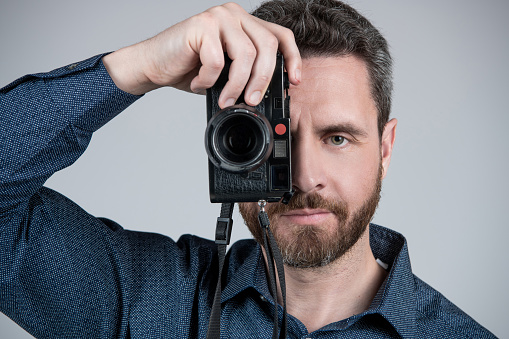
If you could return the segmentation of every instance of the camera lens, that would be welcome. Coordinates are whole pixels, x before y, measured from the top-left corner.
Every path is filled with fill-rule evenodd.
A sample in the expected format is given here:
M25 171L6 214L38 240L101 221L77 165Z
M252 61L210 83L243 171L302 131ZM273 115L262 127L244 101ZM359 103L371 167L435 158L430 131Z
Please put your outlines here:
M228 150L234 155L241 156L247 154L251 150L254 143L254 136L251 130L245 128L245 126L239 125L231 127L225 136L224 144L226 145Z
M233 162L240 163L247 161L254 156L259 148L260 144L256 138L256 130L258 126L252 124L252 122L244 116L234 116L225 121L218 131L218 137L223 136L222 142L218 143L218 146L226 158Z
M255 136L252 129L251 129L241 121L229 127L225 134L223 143L227 147L228 151L235 155L240 156L244 155L252 151L256 143Z
M272 130L268 121L264 116L248 106L234 106L219 112L211 118L207 127L206 136L206 140L207 152L214 165L229 171L238 173L251 171L262 165L268 158L272 150Z

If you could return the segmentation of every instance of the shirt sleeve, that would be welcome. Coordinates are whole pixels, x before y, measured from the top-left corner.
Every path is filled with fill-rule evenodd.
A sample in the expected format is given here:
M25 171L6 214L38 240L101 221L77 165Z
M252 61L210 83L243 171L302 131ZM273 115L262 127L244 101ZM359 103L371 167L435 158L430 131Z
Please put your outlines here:
M57 69L51 72L27 75L0 89L0 119L2 127L0 131L0 215L2 216L33 195L53 173L72 164L85 150L89 143L92 133L134 102L138 97L124 92L117 88L109 76L102 62L102 54L87 60Z
M124 240L124 231L89 215L70 200L55 192L43 187L44 182L55 172L73 164L85 150L94 132L139 98L117 88L109 76L101 60L102 54L92 58L45 73L27 75L0 89L0 310L37 338L77 337L98 338L124 337L127 331L129 262L129 253Z

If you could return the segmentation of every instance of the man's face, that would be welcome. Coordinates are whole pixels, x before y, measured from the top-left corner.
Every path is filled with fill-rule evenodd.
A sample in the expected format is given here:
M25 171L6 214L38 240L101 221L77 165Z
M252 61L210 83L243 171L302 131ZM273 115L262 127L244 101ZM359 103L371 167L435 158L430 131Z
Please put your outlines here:
M288 206L278 203L268 204L267 209L272 229L287 265L304 268L324 266L346 253L357 241L364 232L375 211L379 198L381 182L389 162L394 136L389 136L390 148L384 145L385 131L381 143L378 135L376 107L371 95L368 73L365 64L354 56L330 58L318 57L303 60L301 85L290 87L292 147L292 166L293 184L297 191ZM258 208L256 203L244 203L239 205L241 213L256 240L262 244L261 231L257 218Z

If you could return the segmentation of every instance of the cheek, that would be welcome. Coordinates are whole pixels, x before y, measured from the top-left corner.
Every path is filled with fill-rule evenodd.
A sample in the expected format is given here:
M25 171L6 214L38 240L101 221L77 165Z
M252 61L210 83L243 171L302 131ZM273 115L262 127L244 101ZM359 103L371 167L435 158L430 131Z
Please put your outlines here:
M257 240L261 239L260 229L258 226L258 222L257 215L258 211L256 208L258 207L256 203L238 203L239 211L246 225L252 234Z
M257 204L258 203L251 202L247 202L249 203L238 203L240 213L245 218L243 219L250 218L251 218L257 214L259 208Z
M329 178L332 188L341 200L345 201L350 207L355 208L361 206L372 193L376 184L379 173L379 167L380 163L378 150L367 152L362 155L355 152L344 157L335 159L334 170L328 172Z

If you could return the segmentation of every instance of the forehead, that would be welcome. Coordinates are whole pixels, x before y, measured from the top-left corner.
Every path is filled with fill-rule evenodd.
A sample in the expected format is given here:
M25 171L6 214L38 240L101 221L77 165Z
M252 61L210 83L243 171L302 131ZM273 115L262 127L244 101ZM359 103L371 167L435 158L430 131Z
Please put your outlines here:
M369 76L365 63L360 59L354 56L347 56L343 57L316 57L304 59L303 63L301 84L290 87L291 105L292 131L297 131L303 123L312 124L318 127L327 127L318 125L324 125L338 123L348 123L355 124L364 129L369 133L373 132L377 133L377 110L371 94Z

